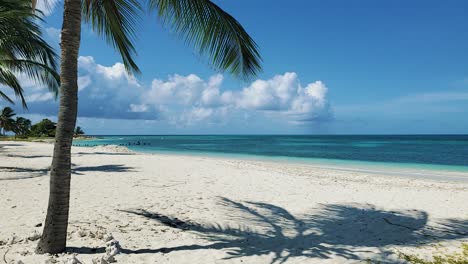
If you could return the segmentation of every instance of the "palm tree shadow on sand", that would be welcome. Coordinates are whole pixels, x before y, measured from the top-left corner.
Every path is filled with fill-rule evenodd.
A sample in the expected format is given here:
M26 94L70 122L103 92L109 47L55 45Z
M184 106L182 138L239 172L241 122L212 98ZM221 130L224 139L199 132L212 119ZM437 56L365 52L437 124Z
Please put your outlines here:
M468 237L468 220L447 219L428 225L428 214L423 211L414 210L402 211L386 211L377 209L370 205L357 204L353 205L325 205L317 212L296 217L285 209L272 204L257 202L238 202L225 198L221 198L220 203L227 213L226 217L244 224L244 227L223 226L214 224L201 224L142 210L122 211L150 219L171 227L193 232L207 240L208 244L199 245L195 244L168 248L150 249L124 250L123 253L134 254L206 249L226 249L228 256L224 259L274 254L271 263L283 263L294 257L327 259L334 255L349 259L361 260L360 253L367 253L362 248L378 248L380 252L379 257L383 259L393 253L383 247L396 245L413 246L439 241L464 238ZM247 226L255 226L254 229Z

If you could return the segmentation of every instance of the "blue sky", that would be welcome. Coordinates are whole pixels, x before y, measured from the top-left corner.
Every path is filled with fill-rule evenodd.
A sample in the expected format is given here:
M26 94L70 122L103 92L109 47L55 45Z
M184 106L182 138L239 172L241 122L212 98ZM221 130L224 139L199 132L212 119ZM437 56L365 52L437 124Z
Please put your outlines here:
M156 17L146 17L139 29L139 38L136 43L138 53L137 62L143 72L140 76L131 77L124 73L119 55L84 24L80 56L79 124L89 134L313 134L388 134L435 133L468 133L468 29L468 1L404 1L346 0L234 1L214 1L238 19L257 42L264 60L262 74L250 81L240 81L211 68L208 61L161 26ZM53 118L58 106L43 88L30 84L27 89L30 101L30 111L26 113L16 107L18 112L36 120L49 116ZM62 4L59 0L54 9L49 11L44 26L46 38L57 46L61 24Z

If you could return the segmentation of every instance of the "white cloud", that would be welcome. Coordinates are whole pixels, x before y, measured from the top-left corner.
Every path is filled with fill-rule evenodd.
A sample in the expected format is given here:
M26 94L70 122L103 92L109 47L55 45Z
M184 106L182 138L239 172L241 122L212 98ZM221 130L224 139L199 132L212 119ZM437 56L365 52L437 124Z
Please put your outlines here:
M89 75L86 75L78 77L78 87L79 91L86 88L87 87L92 83L91 76Z
M54 98L53 94L49 92L47 88L44 84L40 83L40 84L35 81L27 76L27 75L23 73L19 73L15 75L25 92L24 93L27 103L42 102L50 100ZM18 99L11 88L0 85L0 90L6 94L10 98L14 100L15 98ZM0 99L0 103L4 100Z
M103 75L105 77L109 79L114 80L119 79L127 75L125 69L124 65L121 63L117 63L112 66L108 67L97 64L96 67L97 73L99 73Z
M46 34L54 41L57 43L61 42L60 41L61 35L61 30L53 27L47 27L45 30Z
M243 87L231 90L223 89L223 75L217 74L205 80L194 74L184 76L175 74L170 76L166 79L153 79L150 85L146 85L127 73L122 63L116 63L109 66L98 64L92 56L80 56L78 60L79 70L78 86L79 90L79 117L157 120L162 120L174 125L183 126L203 123L212 124L219 124L228 122L234 116L242 117L263 115L268 119L276 119L292 123L301 123L313 121L319 122L330 118L330 109L327 99L327 87L320 81L313 82L304 86L300 82L296 73L290 72L275 76L266 80L257 80ZM53 96L44 88L35 91L32 85L28 92L30 102L42 102L34 105L31 110L43 114L53 114L57 107L53 103ZM50 104L44 103L50 100Z
M173 75L166 81L157 79L152 82L151 90L143 94L142 99L146 105L152 105L157 109L162 106L167 115L174 115L184 122L189 123L215 117L219 118L230 111L260 111L287 116L294 122L316 121L330 117L329 105L326 98L327 88L321 81L311 83L304 87L300 84L296 73L286 73L267 80L257 80L239 91L227 91L221 92L222 75L214 75L207 82L192 74L187 76Z
M95 57L89 56L79 56L78 60L78 64L80 68L90 69L95 67L96 65L94 58Z
M79 85L79 113L81 116L92 117L117 118L123 118L134 119L146 117L151 118L156 118L155 113L147 113L153 116L148 116L144 115L145 111L141 106L137 108L139 97L143 91L135 78L127 73L122 63L116 63L110 66L106 66L96 63L93 57L89 56L80 56L78 60L79 70L78 87Z
M258 80L254 82L249 86L243 89L241 93L236 100L238 107L251 110L261 110L279 112L294 116L294 121L312 121L319 118L328 118L330 114L329 107L326 96L328 90L324 83L320 81L313 82L303 88L299 81L296 73L289 72L282 75L278 75L269 80Z
M147 112L148 110L148 106L144 104L130 104L130 112Z
M111 81L119 81L124 79L133 85L139 86L137 80L126 72L125 67L123 63L118 62L111 66L104 66L96 63L92 56L80 56L78 59L79 67L83 70L87 71Z
M300 87L297 80L297 75L294 73L286 73L283 75L277 75L269 80L259 80L255 81L249 86L243 89L242 92L237 100L240 107L248 109L267 110L284 110L288 108L291 97L295 95Z
M54 95L53 94L49 92L50 93L34 93L29 95L25 97L25 99L27 103L40 102L50 101L50 100L54 99Z

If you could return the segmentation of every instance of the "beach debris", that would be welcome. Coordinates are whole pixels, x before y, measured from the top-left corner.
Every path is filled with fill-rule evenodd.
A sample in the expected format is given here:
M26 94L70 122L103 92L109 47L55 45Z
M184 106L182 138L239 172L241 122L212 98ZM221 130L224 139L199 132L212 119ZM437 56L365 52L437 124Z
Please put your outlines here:
M86 230L80 229L79 231L78 229L77 235L78 233L79 237L84 237L88 235L88 232Z
M34 226L36 227L41 227L42 225L42 223L39 223Z
M8 240L7 244L10 245L12 245L20 241L17 241L17 237L18 236L14 235Z
M66 260L65 259L64 264L82 264L82 262L77 259L76 255L74 255L72 256Z
M103 261L102 257L96 257L92 259L92 263L95 264L107 264L107 263Z
M114 240L114 238L112 234L113 233L108 233L103 236L103 240L106 242L113 240Z
M51 257L51 258L45 260L44 263L45 264L54 264L58 262L56 259Z
M114 257L121 252L121 247L118 241L114 239L112 239L106 242L106 253L103 259L110 263L115 262L116 262L115 258Z
M99 257L93 258L92 263L95 264L107 264L117 262L115 258L115 256L121 252L121 247L119 242L113 237L112 233L107 233L103 235L102 234L102 238L105 242L105 249L106 253L104 255Z
M40 233L35 230L32 234L29 235L26 239L30 241L35 241L39 239L40 239L41 235Z
M108 264L110 263L106 261L102 255L101 257L99 257L93 258L92 263L95 264Z
M22 256L25 256L29 254L29 251L27 250L21 250L17 252Z

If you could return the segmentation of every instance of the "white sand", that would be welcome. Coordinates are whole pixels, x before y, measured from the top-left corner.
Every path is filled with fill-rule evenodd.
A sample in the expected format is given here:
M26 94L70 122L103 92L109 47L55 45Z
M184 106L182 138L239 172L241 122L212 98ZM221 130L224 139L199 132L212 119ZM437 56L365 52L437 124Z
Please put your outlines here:
M189 156L133 154L119 148L100 148L74 148L71 205L68 247L82 263L92 263L92 258L102 258L105 254L105 241L111 239L110 234L120 243L121 253L115 256L117 263L280 263L357 263L369 258L387 263L398 263L396 251L423 253L433 252L435 244L440 242L444 249L453 249L468 239L468 183L464 181L447 182L409 177L374 175L364 172L318 168L305 165ZM41 143L0 142L0 262L5 258L7 262L20 260L27 264L68 260L72 255L53 257L33 254L37 241L37 232L42 232L42 227L34 227L44 220L48 194L48 182L47 169L51 162L52 144Z

